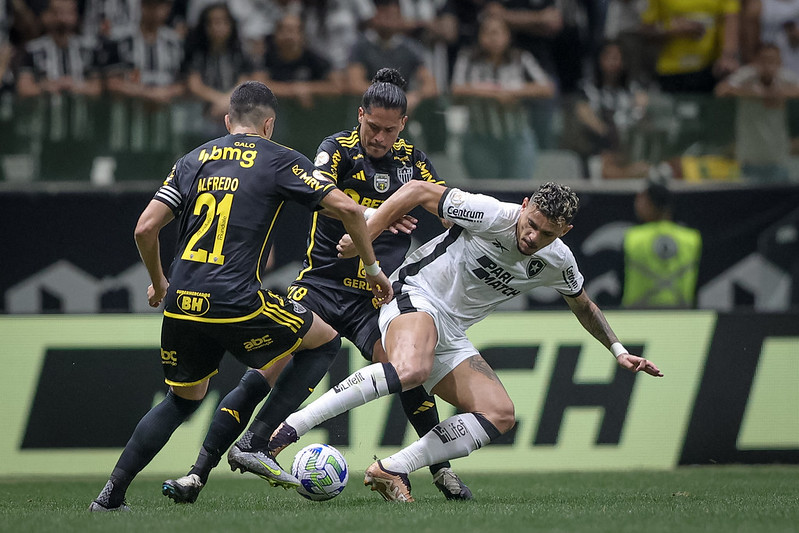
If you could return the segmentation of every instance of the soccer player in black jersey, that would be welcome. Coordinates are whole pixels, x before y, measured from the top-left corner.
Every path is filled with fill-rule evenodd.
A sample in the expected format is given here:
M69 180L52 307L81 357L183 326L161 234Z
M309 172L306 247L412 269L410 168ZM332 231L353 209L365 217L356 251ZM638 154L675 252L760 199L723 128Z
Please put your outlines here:
M366 215L411 179L442 183L427 156L399 136L407 121L406 110L405 81L395 69L381 69L364 95L358 113L359 127L329 136L319 146L315 160L315 168L366 209ZM339 221L314 213L304 268L289 289L289 297L312 310L357 346L365 358L376 363L386 361L377 321L379 302L372 297L360 258L338 259L336 247L346 230ZM187 476L164 482L164 494L180 503L194 501L220 457L246 426L250 414L270 390L265 378L268 372L251 370L244 377L239 386L220 402L205 441L195 464ZM372 243L384 272L391 272L401 264L411 244L409 233L415 220L409 219L407 225L397 224L391 232L383 232ZM434 399L421 386L400 394L404 411L419 435L423 435L440 422ZM264 447L272 432L282 422L273 410L268 418L259 416L239 443L230 450L234 462L239 450ZM446 462L430 466L436 485L448 499L471 499L471 493ZM292 388L288 395L305 394L298 388ZM239 415L235 420L230 414L231 410ZM291 366L280 379L290 374Z
M377 265L361 207L313 168L311 162L298 152L269 141L275 121L276 98L261 82L244 82L233 91L225 122L230 134L204 144L181 158L141 215L134 232L137 245L152 282L146 293L152 307L165 303L160 352L166 383L170 386L165 399L143 416L121 455L104 489L90 505L90 511L129 510L124 500L128 485L162 448L176 428L197 409L226 350L249 367L267 369L293 353L294 375L288 386L313 389L327 369L315 374L306 364L335 357L341 344L339 334L310 310L293 301L261 289L260 269L264 263L267 239L284 202L291 199L314 209L321 208L357 234L368 281L379 304L390 301L392 293L388 280ZM176 217L180 217L177 251L166 278L162 269L159 247L159 231ZM270 464L256 454L250 454L239 467L257 473ZM290 403L270 403L271 410L293 412L309 394L290 396ZM275 480L285 486L297 485L294 479ZM278 381L274 398L279 399L278 389L284 388Z

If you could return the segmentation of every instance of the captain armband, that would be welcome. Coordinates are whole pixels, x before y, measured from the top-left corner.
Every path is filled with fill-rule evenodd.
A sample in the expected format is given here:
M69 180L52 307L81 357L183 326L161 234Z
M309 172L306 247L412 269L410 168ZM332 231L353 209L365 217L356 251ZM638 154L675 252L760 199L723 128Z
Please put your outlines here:
M629 353L623 345L619 342L616 342L611 345L610 349L614 356L614 357L618 358L618 356L625 353Z

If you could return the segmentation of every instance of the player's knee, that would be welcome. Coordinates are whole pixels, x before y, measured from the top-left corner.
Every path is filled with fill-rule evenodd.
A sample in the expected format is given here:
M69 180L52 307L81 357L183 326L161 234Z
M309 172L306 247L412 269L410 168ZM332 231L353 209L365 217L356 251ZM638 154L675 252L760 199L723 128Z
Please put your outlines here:
M393 363L402 386L403 390L406 390L420 386L429 378L432 367L433 366L423 365L416 366L403 363Z
M504 434L511 430L515 425L516 421L515 416L515 411L513 403L509 400L500 402L493 406L493 409L488 413L486 417L497 429L502 434Z

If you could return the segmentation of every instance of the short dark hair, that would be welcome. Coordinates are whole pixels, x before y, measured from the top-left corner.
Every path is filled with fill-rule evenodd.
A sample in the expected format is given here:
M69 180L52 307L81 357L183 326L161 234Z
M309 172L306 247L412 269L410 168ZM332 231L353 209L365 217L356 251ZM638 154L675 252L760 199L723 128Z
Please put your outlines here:
M270 114L275 114L277 110L277 99L269 88L263 83L256 81L246 81L237 86L233 91L230 98L229 116L232 123L254 126L260 125Z
M659 210L663 211L671 208L672 204L672 194L666 185L661 183L650 181L647 185L645 192L649 198L653 206Z
M569 225L579 209L579 198L568 186L552 182L548 182L541 185L531 198L531 203L535 204L538 210L551 220L556 223Z
M373 106L386 109L399 109L404 116L407 110L407 98L405 91L407 87L407 83L398 70L391 68L381 68L372 79L372 83L365 92L362 99L361 106L368 113Z

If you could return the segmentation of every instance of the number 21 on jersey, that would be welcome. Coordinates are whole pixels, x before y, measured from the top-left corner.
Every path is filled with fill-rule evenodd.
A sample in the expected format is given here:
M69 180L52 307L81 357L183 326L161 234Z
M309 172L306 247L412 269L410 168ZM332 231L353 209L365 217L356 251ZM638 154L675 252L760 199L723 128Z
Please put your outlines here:
M230 215L233 198L233 194L225 194L221 201L217 202L212 193L203 193L198 196L195 205L193 215L200 216L205 208L205 217L201 226L190 238L180 258L184 260L223 265L225 257L222 252ZM211 228L217 219L213 249L210 253L202 248L195 248L198 242Z

